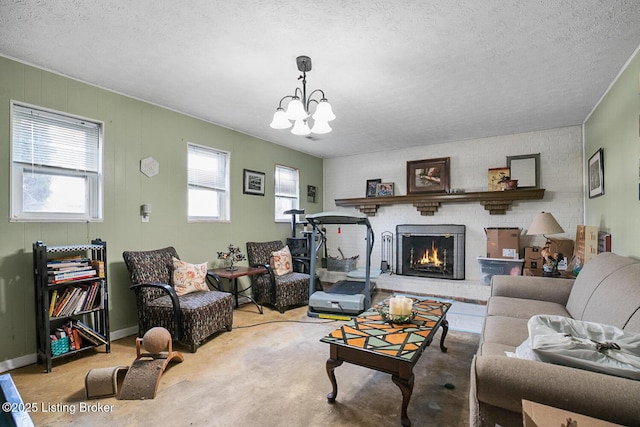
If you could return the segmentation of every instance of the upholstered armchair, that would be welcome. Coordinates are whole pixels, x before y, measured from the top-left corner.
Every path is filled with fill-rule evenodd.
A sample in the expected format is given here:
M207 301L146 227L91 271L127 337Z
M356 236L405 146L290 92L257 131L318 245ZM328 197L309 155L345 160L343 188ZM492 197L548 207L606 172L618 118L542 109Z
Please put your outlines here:
M181 295L176 292L173 279L174 273L174 258L180 260L176 251L173 247L147 251L123 251L123 258L131 276L131 289L135 292L138 315L139 334L141 338L151 327L160 326L166 328L175 340L188 346L191 352L196 352L197 348L206 338L223 329L231 331L233 318L233 299L231 294L209 289L208 282L203 280L200 285L202 289ZM219 277L209 275L213 280L217 280L218 289L222 289ZM207 266L201 265L205 275Z
M283 249L285 245L280 240L265 242L246 242L248 264L253 267L263 266L268 272L264 274L251 276L253 295L254 299L260 304L267 304L273 306L283 314L288 307L307 303L309 298L309 288L310 276L304 273L294 272L278 275L272 264L272 254ZM303 262L292 258L292 262Z

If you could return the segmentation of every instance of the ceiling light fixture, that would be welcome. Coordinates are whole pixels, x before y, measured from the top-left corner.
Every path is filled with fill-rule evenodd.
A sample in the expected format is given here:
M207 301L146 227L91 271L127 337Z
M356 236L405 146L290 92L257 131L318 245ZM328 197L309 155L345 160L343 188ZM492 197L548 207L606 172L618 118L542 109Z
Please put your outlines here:
M333 131L327 122L334 120L336 116L334 114L331 106L325 97L324 92L320 89L313 90L307 98L306 87L306 72L310 71L312 67L311 60L308 56L298 56L296 60L298 69L303 74L297 78L302 81L302 89L297 87L293 95L284 96L280 101L270 126L275 129L287 129L294 125L290 132L296 135L305 136L312 133L317 134L325 134ZM291 97L286 112L282 105L283 101ZM313 116L309 112L312 102L317 104ZM313 126L309 128L309 118L313 118ZM319 100L312 97L316 94L320 94L321 98Z

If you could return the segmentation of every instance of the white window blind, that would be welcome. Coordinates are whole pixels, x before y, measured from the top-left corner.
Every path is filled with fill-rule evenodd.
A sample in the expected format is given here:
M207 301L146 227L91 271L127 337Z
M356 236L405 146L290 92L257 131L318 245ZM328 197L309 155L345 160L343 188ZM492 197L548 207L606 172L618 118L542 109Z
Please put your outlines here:
M276 165L275 174L275 221L290 221L290 215L286 215L282 212L292 209L297 209L299 205L299 173L298 169L291 168L286 166Z
M13 161L28 164L32 166L45 166L97 173L99 169L99 144L100 124L90 122L18 105L14 105L12 125L13 137Z
M229 173L228 166L230 153L206 147L188 143L188 215L190 220L229 220Z
M12 162L11 183L11 221L93 221L102 220L102 123L36 107L12 103L11 126L11 156Z

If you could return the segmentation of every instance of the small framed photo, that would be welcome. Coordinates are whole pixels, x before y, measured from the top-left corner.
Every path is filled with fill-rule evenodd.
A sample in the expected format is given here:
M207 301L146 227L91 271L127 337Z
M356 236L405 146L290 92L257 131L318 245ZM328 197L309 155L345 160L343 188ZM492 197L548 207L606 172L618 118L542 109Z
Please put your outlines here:
M604 178L603 149L599 148L590 158L588 162L589 193L589 198L594 198L604 194Z
M246 194L265 196L265 173L246 169L243 169L243 193Z
M377 193L377 184L379 184L383 181L380 179L370 179L366 181L366 197L375 197Z
M407 194L421 194L435 192L449 192L449 171L450 157L442 158L427 159L407 162Z
M501 191L502 189L500 182L504 180L510 178L510 169L507 167L501 167L497 168L488 168L488 191Z
M307 188L307 201L311 203L316 203L316 186L308 185Z
M382 197L393 196L394 194L394 183L380 183L376 184L376 196L378 197Z

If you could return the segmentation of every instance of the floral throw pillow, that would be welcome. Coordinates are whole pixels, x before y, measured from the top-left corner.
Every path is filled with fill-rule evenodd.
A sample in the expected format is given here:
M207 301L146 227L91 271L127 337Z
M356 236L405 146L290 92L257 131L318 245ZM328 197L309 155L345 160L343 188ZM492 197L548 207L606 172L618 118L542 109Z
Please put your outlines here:
M292 257L288 245L282 249L278 251L272 252L271 257L271 266L273 270L275 275L280 276L293 272L292 263Z
M207 263L197 264L191 264L173 257L173 285L177 295L179 296L194 292L205 291L210 291L205 281L208 268Z

